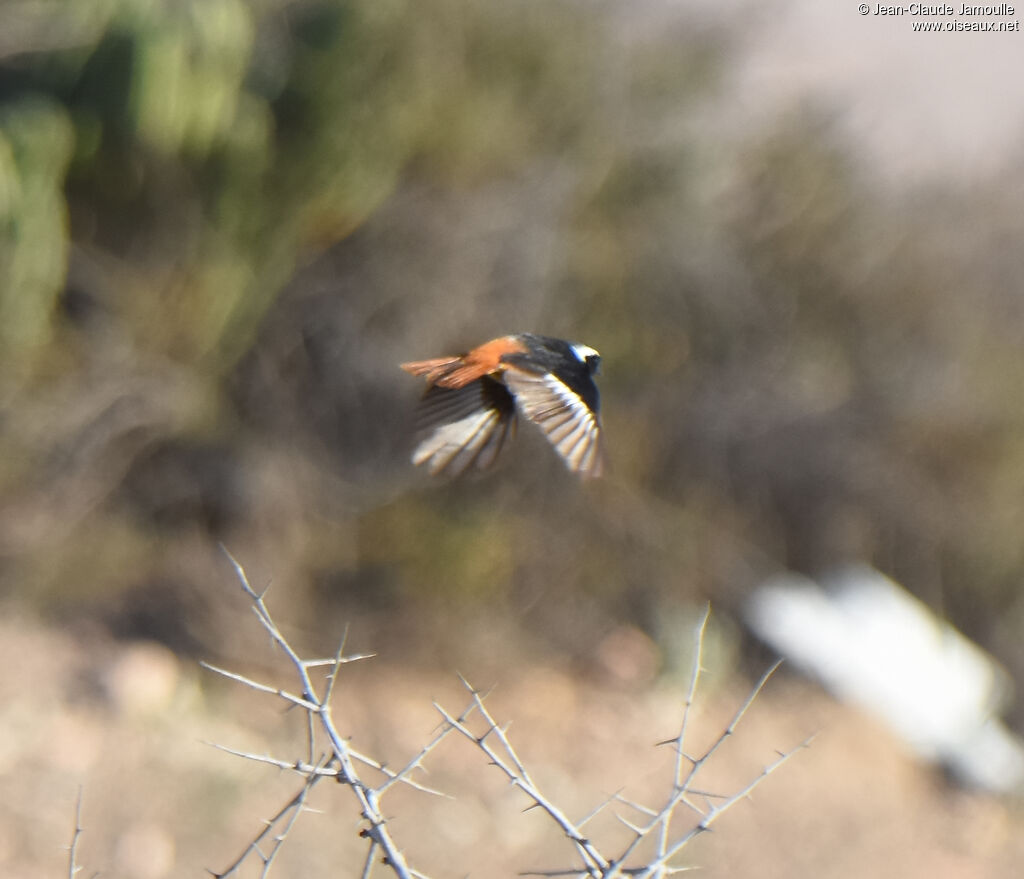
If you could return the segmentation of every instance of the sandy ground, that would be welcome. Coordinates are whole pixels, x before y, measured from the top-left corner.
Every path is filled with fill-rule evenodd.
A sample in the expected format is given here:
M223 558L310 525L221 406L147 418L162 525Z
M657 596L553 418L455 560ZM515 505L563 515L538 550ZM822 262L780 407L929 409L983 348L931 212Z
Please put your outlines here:
M297 776L221 753L205 741L293 760L305 756L302 713L282 710L277 700L229 684L151 643L117 644L98 637L76 638L9 614L0 627L0 874L11 879L65 875L78 791L84 791L78 859L86 875L155 879L224 869L300 786ZM814 687L783 675L774 679L702 776L702 788L717 793L735 792L783 751L816 734L810 748L801 751L685 850L681 862L720 877L900 877L904 879L1007 879L1024 863L1024 809L1014 804L952 788L936 772L918 764L871 719L836 704ZM566 670L521 661L495 674L489 704L500 721L514 721L509 734L542 790L570 816L580 818L613 793L653 805L664 795L672 772L672 752L653 745L678 731L684 688L681 683L640 686L574 679ZM430 755L423 781L452 796L443 799L397 789L385 801L392 829L414 867L432 876L498 877L571 865L570 846L539 810L523 811L528 802L466 740L448 739ZM335 698L339 728L363 751L396 766L409 759L437 730L432 700L458 711L467 700L454 672L394 668L379 658L348 666ZM284 844L271 876L359 876L365 847L351 794L327 783L313 792L311 805ZM695 753L716 739L746 694L749 682L733 682L710 691L698 704L689 741ZM284 665L275 663L268 646L263 655L233 668L276 685L294 687ZM626 831L610 814L589 826L594 842L610 853L624 842ZM255 863L241 875L259 875Z

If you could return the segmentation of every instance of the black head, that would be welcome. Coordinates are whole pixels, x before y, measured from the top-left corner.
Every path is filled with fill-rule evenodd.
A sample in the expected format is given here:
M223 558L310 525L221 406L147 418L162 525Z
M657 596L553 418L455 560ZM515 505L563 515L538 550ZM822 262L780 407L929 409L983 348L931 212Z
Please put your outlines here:
M574 355L586 368L589 374L593 375L600 373L601 356L598 351L589 346L579 343L569 343L569 348Z
M587 345L529 333L524 333L519 336L527 345L534 362L555 369L559 367L573 369L575 364L581 365L589 376L599 372L601 358L599 352Z
M519 338L525 343L529 350L528 354L518 354L506 355L503 359L507 362L533 372L543 370L551 373L581 398L595 415L599 409L599 392L591 377L599 371L601 357L596 350L586 345L534 334L520 334Z

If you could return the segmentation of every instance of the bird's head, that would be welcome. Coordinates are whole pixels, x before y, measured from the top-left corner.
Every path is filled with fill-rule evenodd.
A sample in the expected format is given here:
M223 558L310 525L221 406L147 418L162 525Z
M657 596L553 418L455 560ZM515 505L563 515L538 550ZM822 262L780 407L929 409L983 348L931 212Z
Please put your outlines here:
M572 343L570 346L575 356L584 364L591 375L600 373L600 369L601 357L598 351L591 347L580 343Z

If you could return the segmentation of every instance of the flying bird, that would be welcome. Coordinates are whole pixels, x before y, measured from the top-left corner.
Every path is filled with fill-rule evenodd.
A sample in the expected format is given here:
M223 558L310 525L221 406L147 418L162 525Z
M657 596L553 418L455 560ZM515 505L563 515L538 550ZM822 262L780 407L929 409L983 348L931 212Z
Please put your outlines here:
M524 333L504 336L485 343L462 355L403 363L401 369L426 379L427 387L418 409L413 464L426 466L431 474L457 475L471 468L485 469L493 463L509 436L514 433L517 413L540 428L570 470L582 477L597 477L603 472L603 456L599 409L599 393L592 377L599 370L600 354L589 346L534 334Z

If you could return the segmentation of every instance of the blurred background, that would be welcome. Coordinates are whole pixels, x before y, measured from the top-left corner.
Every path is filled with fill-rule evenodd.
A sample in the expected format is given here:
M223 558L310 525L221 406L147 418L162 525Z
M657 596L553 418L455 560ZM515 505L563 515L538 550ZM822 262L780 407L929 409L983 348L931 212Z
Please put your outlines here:
M708 663L724 694L761 670L768 653L742 634L743 606L756 586L782 571L815 578L852 563L877 567L995 657L1007 682L1024 681L1024 211L1024 38L1018 33L912 33L910 21L858 15L854 4L424 0L5 0L0 7L0 607L4 631L0 862L12 877L60 870L79 782L85 785L88 869L152 878L228 862L271 806L254 808L246 772L193 743L216 738L229 698L195 668L196 659L250 663L263 648L219 545L227 546L308 652L331 653L346 624L351 649L379 652L377 693L415 678L407 703L428 702L456 671L515 684L510 717L550 698L548 718L591 693L680 695L704 603L716 609ZM762 733L768 757L834 720L839 748L817 743L787 792L813 813L741 835L758 856L708 849L701 862L713 875L1003 877L1023 858L1020 806L949 787L878 728L838 711L814 686L787 677L776 705L784 742ZM432 481L407 463L419 383L397 369L399 361L449 354L516 330L576 339L598 349L610 476L582 487L525 428L492 473L454 483ZM894 824L913 825L885 844L848 816L884 791ZM174 761L153 764L146 741L162 755L180 746L188 772L217 778L215 795ZM148 770L109 802L103 792L133 759ZM374 717L382 730L406 723L391 697ZM813 821L827 843L792 852ZM1024 729L1024 700L1007 701L1009 726ZM786 796L785 771L770 782Z

